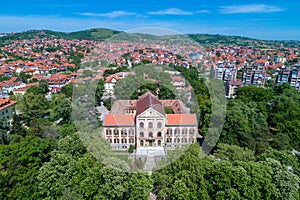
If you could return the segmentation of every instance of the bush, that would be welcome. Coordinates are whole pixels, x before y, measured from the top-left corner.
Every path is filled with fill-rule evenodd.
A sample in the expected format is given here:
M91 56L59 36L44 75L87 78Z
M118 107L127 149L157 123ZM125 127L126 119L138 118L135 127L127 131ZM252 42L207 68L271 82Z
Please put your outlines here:
M128 150L129 153L133 153L135 149L135 146L131 145L130 146Z

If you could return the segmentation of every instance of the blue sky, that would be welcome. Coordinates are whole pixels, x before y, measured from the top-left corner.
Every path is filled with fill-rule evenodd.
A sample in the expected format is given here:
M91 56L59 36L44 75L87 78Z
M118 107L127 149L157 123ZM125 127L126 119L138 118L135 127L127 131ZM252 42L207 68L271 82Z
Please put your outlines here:
M112 0L97 0L93 1L89 0L56 0L48 1L34 0L28 1L12 0L1 2L0 13L0 32L16 32L34 29L47 29L67 32L87 29L92 28L107 28L124 31L144 27L156 27L172 29L182 33L202 33L232 35L244 36L261 39L285 39L300 40L300 1L283 0L261 1L254 0L226 1L215 1L189 0L179 1L175 0L169 1L164 0L150 1Z

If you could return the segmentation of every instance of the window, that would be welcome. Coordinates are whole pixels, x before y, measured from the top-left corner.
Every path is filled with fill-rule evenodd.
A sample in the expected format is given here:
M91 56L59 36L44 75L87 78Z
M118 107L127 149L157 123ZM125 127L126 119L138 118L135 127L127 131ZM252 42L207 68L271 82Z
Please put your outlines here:
M142 139L140 142L140 146L144 146L144 141Z
M181 129L177 128L176 127L174 135L175 134L176 135L180 135L180 130Z
M111 135L112 133L111 129L106 129L106 135Z
M122 129L121 131L121 135L124 136L128 135L127 134L126 129Z
M148 134L150 138L153 138L153 132L151 130Z
M195 131L194 127L193 129L192 127L189 132L190 135L193 135Z
M161 146L161 140L158 140L158 146Z
M129 135L133 136L134 135L134 131L131 127L131 129L129 129Z
M188 130L186 129L188 128L183 128L182 130L182 134L185 135L187 135Z
M162 128L162 123L160 122L157 123L157 128Z
M177 138L177 143L180 143L180 138ZM176 141L176 138L175 139Z
M140 122L140 128L144 128L144 123L142 122Z
M173 129L169 128L167 130L167 135L172 136L172 130Z
M170 143L172 143L172 138L167 138L167 142Z
M133 144L134 143L134 139L133 138L129 138L129 143Z
M149 128L153 128L153 123L151 122L149 122L148 125Z
M119 130L118 129L114 129L114 135L117 136L119 135Z
M144 137L144 132L140 132L140 137Z
M162 137L162 134L160 130L157 134L157 137Z

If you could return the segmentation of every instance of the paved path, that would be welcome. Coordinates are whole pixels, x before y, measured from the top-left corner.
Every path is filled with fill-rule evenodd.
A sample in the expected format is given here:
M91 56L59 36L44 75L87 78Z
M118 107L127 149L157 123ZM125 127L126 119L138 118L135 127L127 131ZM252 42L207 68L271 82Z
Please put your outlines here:
M151 174L153 168L158 166L157 165L157 164L155 160L155 152L150 150L148 152L146 161L144 166L144 170L149 173Z

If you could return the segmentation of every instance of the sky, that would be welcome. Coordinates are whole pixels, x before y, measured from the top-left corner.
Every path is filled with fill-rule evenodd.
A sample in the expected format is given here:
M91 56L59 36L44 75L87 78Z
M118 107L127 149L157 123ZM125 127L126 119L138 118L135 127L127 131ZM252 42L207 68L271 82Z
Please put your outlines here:
M227 0L220 1L214 0L209 1L197 0L173 0L169 1L165 0L148 1L116 0L53 0L49 1L33 0L23 1L19 0L1 1L0 14L0 32L18 32L35 29L45 29L57 31L69 32L94 28L106 28L124 31L146 27L154 27L170 29L182 33L201 33L243 36L260 39L283 40L300 40L300 1L284 0L261 1L253 0L241 0L237 1Z

